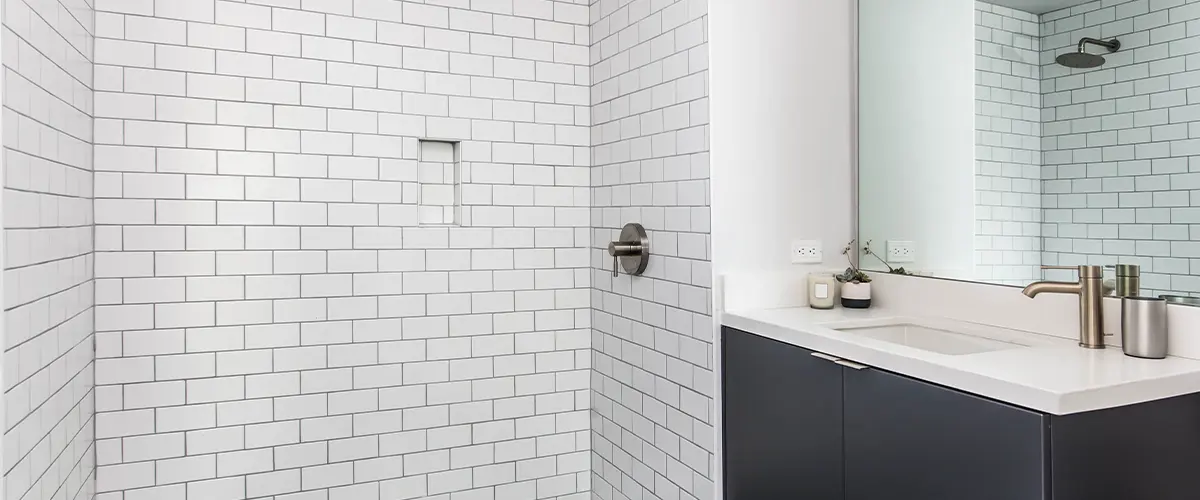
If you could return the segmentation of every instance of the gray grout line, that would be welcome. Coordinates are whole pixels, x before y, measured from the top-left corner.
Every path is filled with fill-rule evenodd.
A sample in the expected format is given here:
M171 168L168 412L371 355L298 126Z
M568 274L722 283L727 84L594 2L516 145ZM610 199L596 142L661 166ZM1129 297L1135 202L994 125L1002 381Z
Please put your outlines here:
M596 259L595 255L588 255L588 268L575 268L576 271L582 270L587 271L592 271L582 278L589 281L588 288L584 289L587 293L594 293L596 290L602 293L606 293L600 290L599 291L597 286L591 286L590 282L594 281L594 277L600 270L590 268L596 264ZM595 240L599 234L600 229L596 229L591 226L585 226L592 232L596 232L596 235L589 235L587 244L577 245L573 247L561 247L564 248L572 248L585 250L589 254L595 254L602 250L595 248L595 245L598 245L602 242L595 242L590 240ZM663 210L667 210L674 208L677 210L708 210L707 205L681 206L672 205L668 206L641 207L642 209ZM583 320L584 326L583 326L577 330L585 331L592 330L591 322L590 316L598 313L600 310L589 307L590 308L576 309L570 309L578 312L583 311L589 311L593 314L590 314L588 319ZM686 157L693 162L700 161L705 161L707 152L698 152L696 153L692 153L673 155L682 158ZM674 238L676 234L682 235L686 234L689 238L694 237L702 237L705 241L708 239L707 232L677 231L668 231L672 234L672 238ZM679 311L692 317L699 313L682 309L667 305L662 305L665 315L675 314L669 311ZM591 179L587 185L576 187L583 188L591 188L589 191L588 196L595 196L596 190L604 188L595 186L597 182L595 175L590 175ZM575 472L567 474L568 477L578 477L577 481L581 482L587 479L581 474L586 473L591 477L594 477L594 471L587 470L585 471ZM704 290L706 291L703 293L711 293L706 285L696 285L689 283L680 283L676 286L685 287L691 287ZM589 204L588 209L591 214L601 214L606 213L605 207L598 208ZM664 182L675 182L677 181L654 180L649 180L645 181L639 181L637 185L652 185ZM693 256L684 257L680 257L673 257L685 262L693 263L702 261ZM427 474L424 480L427 490L434 478ZM322 248L320 251L326 251L325 255L326 261L326 269L328 269L328 261L330 258L330 251L336 251L334 250L327 251ZM587 362L588 367L577 369L584 371L591 372L591 362ZM577 231L586 227L584 226L579 226L577 227L563 228ZM249 230L251 226L239 224L242 228L243 232ZM619 186L617 187L609 187L608 190L617 190L628 189ZM707 127L707 124L702 124L697 127L689 127L681 130L686 130L692 128ZM590 348L581 350L580 352L587 352L585 351L597 352L593 348L589 347ZM595 42L593 43L589 41L592 47L598 47L600 42ZM207 202L215 206L221 202L218 201L209 201ZM581 391L573 391L577 394L575 396L575 401L578 402L579 392ZM695 473L706 477L710 472L704 472L702 473ZM707 398L711 405L711 396L705 396L701 395L702 398ZM284 200L269 200L270 202L288 202ZM689 491L695 491L690 488L680 488L686 492ZM589 103L579 105L582 106L592 106L589 98ZM231 247L230 251L246 251L243 249L232 249ZM653 279L666 281L665 277L659 278L651 278ZM558 208L584 208L582 207L555 207ZM591 147L592 145L589 140L590 143L581 147ZM243 336L248 335L243 326ZM693 102L702 102L703 98L700 98ZM508 291L508 293L521 293L518 291ZM701 134L708 128L703 129L699 129ZM115 226L111 226L99 225L102 227L117 227ZM324 351L327 357L329 355L328 350ZM184 248L187 248L187 241L185 240ZM276 10L271 10L273 16L276 12ZM685 181L691 179L679 179L679 181ZM578 289L580 287L576 286L570 290ZM634 299L636 300L644 302L644 299ZM590 123L582 126L590 126L593 124ZM298 202L301 200L287 200L290 201ZM155 254L152 252L145 252L151 255ZM134 227L139 226L135 224L129 226ZM354 370L348 367L351 371L352 375ZM588 416L590 416L592 412L588 411ZM272 168L277 168L273 163ZM688 252L688 249L684 249L685 253ZM588 6L589 10L594 6ZM329 20L327 16L323 19ZM319 489L329 489L327 488L316 488ZM353 273L349 273L353 278ZM610 207L613 208L622 208L620 207ZM598 286L604 286L602 283ZM551 208L549 207L540 207L543 208ZM243 242L244 240L244 232L243 234ZM372 249L368 251L376 251ZM692 266L696 264L688 264ZM607 285L611 288L611 284ZM288 299L280 299L284 301ZM242 376L243 380L246 376ZM706 262L707 257L704 257ZM328 72L328 66L326 66L327 70ZM581 362L577 360L576 363ZM588 165L589 167L594 165ZM709 455L711 459L711 453ZM615 119L619 120L620 118Z

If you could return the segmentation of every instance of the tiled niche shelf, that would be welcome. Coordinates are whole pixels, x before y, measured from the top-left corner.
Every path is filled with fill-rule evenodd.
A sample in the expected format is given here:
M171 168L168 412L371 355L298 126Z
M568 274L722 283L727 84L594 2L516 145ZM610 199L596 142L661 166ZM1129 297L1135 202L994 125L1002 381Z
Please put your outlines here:
M419 144L418 197L418 216L420 225L431 226L464 225L461 203L460 183L462 178L461 165L458 142L439 140L420 140Z

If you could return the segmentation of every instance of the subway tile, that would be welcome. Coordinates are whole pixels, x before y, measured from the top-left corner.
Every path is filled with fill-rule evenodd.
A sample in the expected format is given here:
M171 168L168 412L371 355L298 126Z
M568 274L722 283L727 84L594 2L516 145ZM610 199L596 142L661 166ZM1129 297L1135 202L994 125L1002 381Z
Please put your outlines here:
M124 91L155 98L133 97L131 106L107 108L123 150L96 149L104 171L152 173L169 177L131 177L97 190L133 204L105 205L103 220L119 228L118 239L165 250L105 252L103 274L121 278L160 277L165 288L121 293L122 301L149 301L150 308L97 309L98 328L179 328L179 341L138 338L123 353L148 353L126 371L106 361L102 385L184 384L188 390L166 394L190 402L157 418L173 436L186 431L202 461L182 469L173 454L154 458L187 483L188 496L253 499L308 491L333 498L413 497L460 491L455 485L473 476L475 488L505 487L504 494L571 493L567 476L539 476L535 465L490 465L492 447L497 459L536 460L534 445L499 447L516 436L511 419L573 408L577 389L586 389L589 377L561 378L553 373L573 369L583 343L563 337L558 348L553 330L578 328L587 297L589 247L588 105L588 6L562 2L494 0L416 4L378 0L211 2L161 8L147 0L105 10L135 13L152 25L188 25L177 31L109 21L105 31L148 42L97 43L98 59L120 66ZM476 228L420 228L413 204L419 198L416 139L427 134L463 141L462 159L472 163L474 181L502 184L472 193ZM702 76L688 77L688 46L704 42L697 17L704 9L682 2L668 10L679 52L667 83L684 77L652 102L667 106L705 94ZM670 110L671 154L704 151L706 112L699 101ZM674 202L690 207L657 217L675 227L704 228L705 184L695 181L678 190ZM675 287L664 285L660 300L698 309L706 294L687 283L695 277L677 272ZM664 235L664 249L702 260L708 254L703 238ZM679 162L670 182L707 178L707 158ZM568 451L579 422L563 418L564 436L550 449ZM143 224L183 229L181 241L134 228ZM111 431L112 418L97 419L98 432L157 432L152 426ZM513 487L519 473L544 480ZM373 458L382 453L419 454L443 445L428 455ZM563 470L583 470L565 458ZM403 429L420 428L420 439Z

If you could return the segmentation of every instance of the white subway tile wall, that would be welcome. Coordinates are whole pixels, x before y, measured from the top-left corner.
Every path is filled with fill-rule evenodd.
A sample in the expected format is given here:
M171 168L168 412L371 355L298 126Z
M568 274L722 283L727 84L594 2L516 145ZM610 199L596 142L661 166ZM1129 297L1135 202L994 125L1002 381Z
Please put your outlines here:
M593 323L594 370L592 376L593 496L605 500L646 499L716 499L713 482L715 438L714 424L713 327L710 308L711 288L709 194L707 0L600 0L592 3L593 114L591 175L594 207L592 211ZM644 277L611 276L612 260L604 250L626 222L642 222L649 232L652 256Z
M590 490L591 244L589 5L570 0L98 0L96 18L96 374L97 500L198 499L348 500L585 498ZM445 192L422 193L421 139L455 142L466 173L459 179L464 212L461 226L425 226L418 207L422 196L444 205Z
M1169 293L1200 294L1200 160L1200 105L1200 3L1181 0L1096 1L1041 16L1043 114L1045 263L1062 265L1132 263L1142 265L1142 285L1144 294ZM1073 50L1081 37L1119 38L1122 49L1109 55L1097 46L1088 50L1104 54L1107 64L1091 70L1070 69L1054 63L1056 55Z
M89 0L5 0L2 13L3 115L2 202L3 220L3 311L0 325L3 341L2 375L3 387L0 467L4 478L0 498L15 500L89 500L95 489L93 341L93 182L92 127L93 9Z
M976 1L976 208L976 279L1003 284L1024 285L1041 277L1041 159L1040 28L1037 15Z
M1193 29L1200 20L1200 4L1183 0L1105 0L1086 3L1039 16L977 2L978 147L977 178L977 265L980 279L1017 285L1043 276L1033 265L1104 265L1127 263L1142 265L1142 293L1200 295L1200 216L1200 182L1193 182L1200 169L1194 158L1200 151L1200 115L1191 110L1200 102L1200 31ZM1073 51L1081 38L1120 39L1122 49L1111 54L1096 46L1087 50L1104 54L1108 62L1097 69L1069 69L1054 62L1059 54ZM1071 279L1071 272L1051 271L1043 274L1050 279ZM1041 114L1037 121L1030 118L1036 109Z

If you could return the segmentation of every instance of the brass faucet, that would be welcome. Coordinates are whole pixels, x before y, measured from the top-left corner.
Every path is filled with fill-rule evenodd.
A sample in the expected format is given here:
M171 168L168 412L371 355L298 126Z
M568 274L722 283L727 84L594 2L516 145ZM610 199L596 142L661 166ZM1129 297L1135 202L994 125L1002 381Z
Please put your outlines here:
M1077 270L1079 275L1079 282L1065 282L1045 281L1035 282L1024 288L1023 293L1031 299L1042 293L1078 294L1080 301L1079 317L1080 321L1080 332L1079 345L1084 348L1101 349L1105 348L1102 315L1103 283L1103 270L1101 266L1082 265L1078 266L1042 266L1042 269Z

